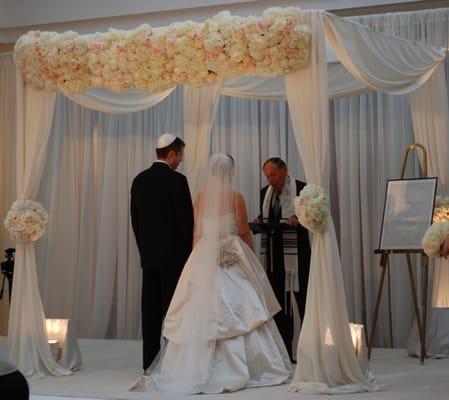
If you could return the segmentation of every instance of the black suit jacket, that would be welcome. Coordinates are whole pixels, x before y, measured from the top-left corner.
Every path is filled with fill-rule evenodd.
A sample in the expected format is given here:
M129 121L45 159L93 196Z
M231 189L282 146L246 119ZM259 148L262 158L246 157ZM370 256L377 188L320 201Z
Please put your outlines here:
M155 162L151 167L137 175L132 184L131 191L131 215L133 228L140 254L142 268L147 268L153 265L162 265L175 268L182 268L192 250L193 228L193 210L191 197L186 177L170 168L167 164L160 162Z

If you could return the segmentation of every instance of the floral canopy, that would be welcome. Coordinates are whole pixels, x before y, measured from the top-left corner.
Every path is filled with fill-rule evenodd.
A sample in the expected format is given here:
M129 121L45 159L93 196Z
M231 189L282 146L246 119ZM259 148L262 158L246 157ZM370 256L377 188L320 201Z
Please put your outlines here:
M198 86L214 83L218 77L232 77L244 75L273 75L289 73L308 63L310 54L311 34L302 11L296 8L273 8L266 10L262 17L245 17L233 16L225 10L203 23L191 22L175 23L163 29L153 29L148 25L143 25L131 31L110 30L106 33L82 35L72 31L61 33L32 31L18 39L15 48L15 60L25 80L37 87L72 93L80 93L92 88L108 88L118 92L134 88L157 92L166 90L178 84Z

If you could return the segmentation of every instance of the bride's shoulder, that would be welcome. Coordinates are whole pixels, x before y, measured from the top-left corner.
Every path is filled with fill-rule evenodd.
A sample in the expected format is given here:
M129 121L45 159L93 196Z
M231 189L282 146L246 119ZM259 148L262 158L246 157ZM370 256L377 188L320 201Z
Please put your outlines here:
M234 191L233 194L233 200L236 205L245 204L245 201L243 196L240 192L236 191Z
M196 197L196 198L194 202L194 206L195 208L199 208L202 207L204 200L204 194L203 192L199 192Z

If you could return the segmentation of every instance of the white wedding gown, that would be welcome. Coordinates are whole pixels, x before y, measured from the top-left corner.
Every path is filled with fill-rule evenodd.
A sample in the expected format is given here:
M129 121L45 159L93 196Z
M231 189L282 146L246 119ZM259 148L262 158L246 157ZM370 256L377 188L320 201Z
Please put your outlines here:
M272 316L281 310L264 271L255 255L236 233L234 213L229 213L214 220L202 219L202 236L194 248L183 270L164 322L163 333L165 344L145 376L145 390L152 388L160 391L189 394L198 393L218 393L238 390L242 388L282 384L289 378L291 371L289 356ZM210 240L209 235L219 225L219 240Z

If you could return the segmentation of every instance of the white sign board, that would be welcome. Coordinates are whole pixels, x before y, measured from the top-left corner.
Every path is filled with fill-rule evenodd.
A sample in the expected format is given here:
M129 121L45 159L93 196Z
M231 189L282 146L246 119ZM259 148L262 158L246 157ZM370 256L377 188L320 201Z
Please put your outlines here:
M433 178L394 180L387 181L387 186L384 209L379 247L380 250L391 250L400 249L411 250L422 249L421 241L432 222L433 213L437 182L437 177Z

